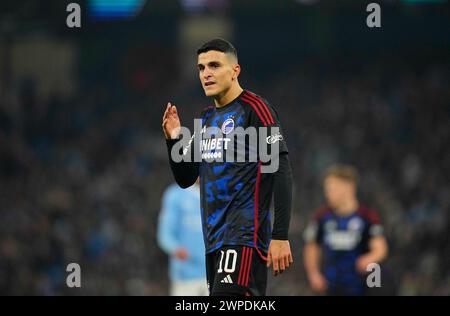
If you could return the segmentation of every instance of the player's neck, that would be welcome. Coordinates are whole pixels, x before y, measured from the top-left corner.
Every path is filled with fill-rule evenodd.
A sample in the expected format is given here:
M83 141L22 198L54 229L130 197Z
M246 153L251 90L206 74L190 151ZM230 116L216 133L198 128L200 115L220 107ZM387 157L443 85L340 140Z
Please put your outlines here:
M339 215L344 216L349 215L356 211L358 209L359 205L359 203L356 198L352 198L345 201L336 207L335 208L335 212Z
M240 86L239 83L237 83L234 85L227 91L222 95L221 95L214 97L214 101L216 108L220 108L228 104L234 100L241 94L243 90Z

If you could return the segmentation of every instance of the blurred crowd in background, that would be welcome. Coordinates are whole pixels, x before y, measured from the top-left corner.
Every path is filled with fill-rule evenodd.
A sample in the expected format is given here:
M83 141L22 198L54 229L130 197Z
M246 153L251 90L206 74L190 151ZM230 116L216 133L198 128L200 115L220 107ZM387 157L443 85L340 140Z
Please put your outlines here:
M56 66L46 73L57 78L71 75L73 87L68 83L61 89L57 80L44 92L38 75L15 76L14 45L29 40L27 31L13 36L5 31L0 34L0 85L0 295L168 295L167 256L157 247L156 232L162 194L172 181L160 119L169 100L178 106L183 124L192 128L194 118L210 101L203 96L195 68L195 50L190 59L183 55L186 50L179 39L135 38L140 45L123 46L112 40L108 47L104 38L98 41L85 29L82 36L61 32L56 37L43 25L41 31L56 42L70 42L77 52L71 67ZM355 57L351 54L315 55L307 52L297 59L279 58L287 48L279 47L273 59L269 59L264 49L273 50L272 34L268 34L265 42L254 42L254 50L245 38L239 37L242 23L231 32L243 69L240 81L242 86L268 99L276 108L283 124L294 172L294 201L290 237L295 263L291 270L276 278L269 278L268 295L310 295L301 258L303 231L312 212L324 203L321 173L334 162L352 163L361 173L359 193L362 202L378 211L382 220L390 249L389 257L384 266L387 293L398 295L450 295L450 150L448 143L450 136L450 62L448 37L442 46L439 38L430 45L435 48L418 53L401 51ZM66 285L66 265L72 262L81 264L82 288L70 290ZM293 43L301 39L289 38L284 43ZM336 40L330 49L341 45Z

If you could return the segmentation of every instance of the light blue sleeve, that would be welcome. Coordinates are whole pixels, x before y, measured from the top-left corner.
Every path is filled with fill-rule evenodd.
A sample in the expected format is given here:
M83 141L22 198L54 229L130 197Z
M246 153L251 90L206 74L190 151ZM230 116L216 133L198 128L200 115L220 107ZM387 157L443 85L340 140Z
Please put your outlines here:
M180 192L173 186L168 188L165 192L163 196L162 203L162 208L159 216L157 237L159 245L167 254L172 255L179 246L180 242L178 235L178 230L180 221L179 214L179 196Z

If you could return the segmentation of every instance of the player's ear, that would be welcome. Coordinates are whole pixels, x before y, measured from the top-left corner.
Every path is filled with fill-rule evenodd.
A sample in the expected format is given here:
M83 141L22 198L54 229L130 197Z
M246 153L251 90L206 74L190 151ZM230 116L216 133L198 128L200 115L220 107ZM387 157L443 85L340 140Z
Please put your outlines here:
M233 68L234 71L233 75L232 80L236 80L238 77L240 73L241 69L239 64L235 64Z

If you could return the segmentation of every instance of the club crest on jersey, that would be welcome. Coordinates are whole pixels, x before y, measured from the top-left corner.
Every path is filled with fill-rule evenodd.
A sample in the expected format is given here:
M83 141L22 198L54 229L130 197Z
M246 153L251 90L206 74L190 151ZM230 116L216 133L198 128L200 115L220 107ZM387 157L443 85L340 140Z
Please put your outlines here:
M223 134L226 135L230 133L234 130L235 124L233 119L231 118L227 118L222 125L222 127L221 129Z
M354 231L358 231L362 229L364 224L362 220L360 218L354 217L356 218L352 218L348 223L348 229Z

